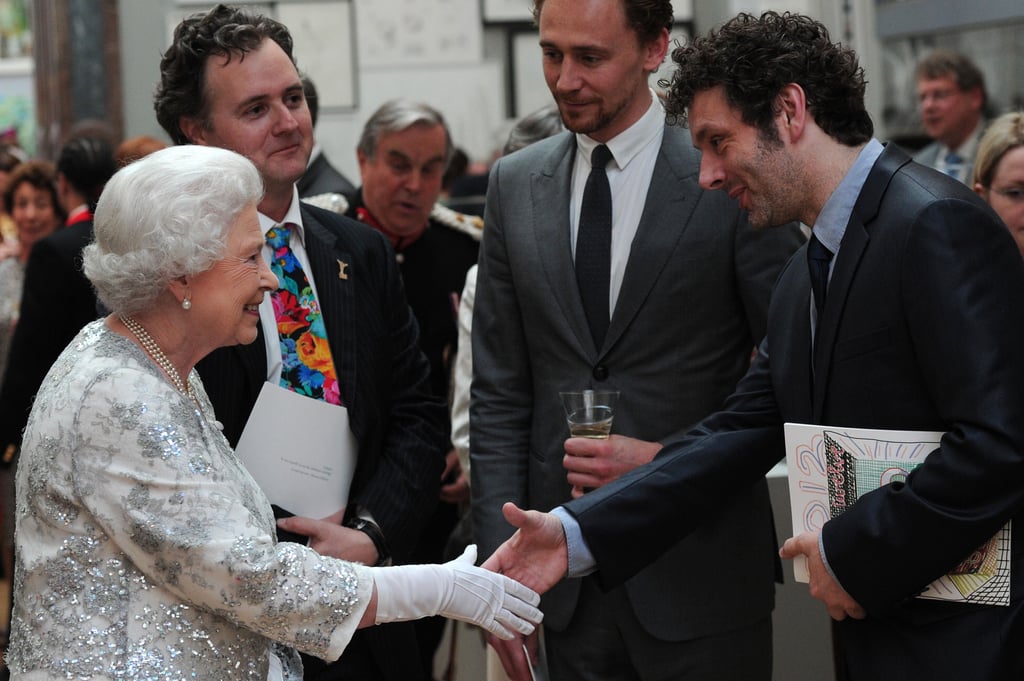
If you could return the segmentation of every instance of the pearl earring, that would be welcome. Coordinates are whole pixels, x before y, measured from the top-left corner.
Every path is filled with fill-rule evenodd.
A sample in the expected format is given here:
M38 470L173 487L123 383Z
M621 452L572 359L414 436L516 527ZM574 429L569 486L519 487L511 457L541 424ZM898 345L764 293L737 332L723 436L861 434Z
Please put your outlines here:
M181 304L182 308L186 311L191 309L192 305L191 300L188 298L184 298Z

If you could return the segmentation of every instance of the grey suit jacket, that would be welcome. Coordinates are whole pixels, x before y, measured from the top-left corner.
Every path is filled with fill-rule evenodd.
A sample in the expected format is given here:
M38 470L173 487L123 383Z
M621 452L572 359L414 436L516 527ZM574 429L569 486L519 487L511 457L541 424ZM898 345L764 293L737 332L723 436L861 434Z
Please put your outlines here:
M568 133L545 140L498 161L491 172L473 326L474 377L471 412L471 443L473 506L481 555L487 555L512 532L499 510L509 500L526 507L547 510L570 499L562 461L567 428L557 392L592 387L622 391L612 432L648 440L669 441L719 406L749 366L751 351L764 332L770 288L780 268L802 241L798 228L753 232L735 202L722 192L703 192L697 185L699 158L685 129L667 127L615 310L602 349L593 346L579 295L569 243L569 196L576 137ZM772 609L775 545L766 487L763 483L722 503L721 514L625 585L637 615L653 636L676 640L734 628L767 615ZM545 625L557 630L566 627L577 600L578 582L569 580L544 596Z
M920 164L933 168L938 168L940 151L945 147L942 143L935 141L912 154L913 160ZM973 181L975 156L964 159L963 164L958 173L957 177L961 182L969 187L973 187ZM975 146L975 155L977 151L977 146Z
M921 164L934 168L938 158L939 151L942 146L938 141L929 144L917 151L913 153L913 159Z

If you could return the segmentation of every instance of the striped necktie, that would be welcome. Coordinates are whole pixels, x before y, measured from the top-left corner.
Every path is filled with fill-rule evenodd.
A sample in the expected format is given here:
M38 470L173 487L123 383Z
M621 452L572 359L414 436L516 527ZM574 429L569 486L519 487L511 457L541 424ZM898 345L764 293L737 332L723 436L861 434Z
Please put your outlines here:
M964 166L964 160L961 156L954 152L949 152L944 159L944 172L948 175L956 179L961 180L961 172Z

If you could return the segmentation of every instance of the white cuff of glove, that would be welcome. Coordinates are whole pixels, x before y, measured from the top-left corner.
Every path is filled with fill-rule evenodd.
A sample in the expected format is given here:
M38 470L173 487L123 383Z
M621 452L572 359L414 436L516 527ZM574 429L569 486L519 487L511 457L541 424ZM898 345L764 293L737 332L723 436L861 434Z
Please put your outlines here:
M507 577L475 566L476 546L471 544L460 557L445 564L408 565L389 567L371 568L377 591L376 623L406 621L437 615L472 623L502 639L512 639L515 631L527 636L544 617L537 607L541 598L532 590Z

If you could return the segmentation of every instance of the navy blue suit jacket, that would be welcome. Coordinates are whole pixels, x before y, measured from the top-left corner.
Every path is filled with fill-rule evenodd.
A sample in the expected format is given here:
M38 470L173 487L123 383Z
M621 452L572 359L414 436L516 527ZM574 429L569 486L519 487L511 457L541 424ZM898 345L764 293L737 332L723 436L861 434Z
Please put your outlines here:
M864 669L863 679L883 669L899 678L1021 678L1024 673L1024 547L1013 541L1011 606L1006 608L926 601L913 596L985 542L1009 519L1024 528L1024 265L1005 227L984 203L959 182L915 163L891 144L875 164L860 195L838 252L811 360L809 307L811 294L804 247L781 273L769 311L768 332L753 366L721 411L706 419L647 466L566 506L578 519L606 585L618 584L703 522L725 497L757 481L784 455L783 422L802 422L838 426L946 432L939 447L908 479L863 496L849 511L823 525L825 555L840 584L869 612L867 620L841 622L840 641L852 643L850 669Z

